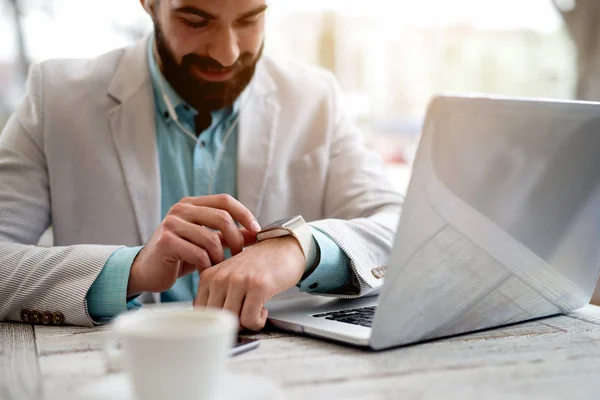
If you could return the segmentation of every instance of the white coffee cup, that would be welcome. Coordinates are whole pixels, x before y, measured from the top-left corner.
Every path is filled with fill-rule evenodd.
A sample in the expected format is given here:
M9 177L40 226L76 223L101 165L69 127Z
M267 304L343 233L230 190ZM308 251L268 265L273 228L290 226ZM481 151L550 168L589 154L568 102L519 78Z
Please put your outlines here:
M146 311L142 310L123 314L112 323L112 333L105 349L106 358L113 364L122 364L125 370L130 376L136 399L153 400L173 399L182 400L217 400L219 391L225 384L227 357L236 337L238 326L238 318L226 310L206 308L198 308L181 311ZM114 338L120 338L123 350L116 350Z

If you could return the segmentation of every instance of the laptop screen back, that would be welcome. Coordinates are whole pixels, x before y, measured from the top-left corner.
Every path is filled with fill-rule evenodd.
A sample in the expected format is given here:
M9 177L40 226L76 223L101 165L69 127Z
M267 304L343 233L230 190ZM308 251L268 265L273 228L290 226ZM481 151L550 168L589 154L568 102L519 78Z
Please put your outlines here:
M597 281L600 263L600 104L516 99L439 97L430 106L387 275L379 312L373 326L373 340L376 346L406 343L477 330L573 310L588 303ZM396 314L394 324L387 323L391 314Z

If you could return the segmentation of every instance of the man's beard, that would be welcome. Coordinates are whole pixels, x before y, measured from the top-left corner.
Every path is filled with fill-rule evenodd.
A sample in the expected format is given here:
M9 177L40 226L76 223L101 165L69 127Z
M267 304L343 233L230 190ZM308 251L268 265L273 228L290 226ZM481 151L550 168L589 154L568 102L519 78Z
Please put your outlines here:
M214 82L206 81L192 75L191 68L195 67L201 69L213 68L220 69L224 68L219 62L209 57L202 57L195 54L189 54L183 57L180 66L177 62L167 44L159 24L154 22L156 48L161 62L164 76L181 98L197 110L203 112L219 110L229 106L234 103L251 81L256 69L257 64L261 57L264 47L263 43L256 57L249 53L242 54L232 67L234 74L228 81L220 82Z

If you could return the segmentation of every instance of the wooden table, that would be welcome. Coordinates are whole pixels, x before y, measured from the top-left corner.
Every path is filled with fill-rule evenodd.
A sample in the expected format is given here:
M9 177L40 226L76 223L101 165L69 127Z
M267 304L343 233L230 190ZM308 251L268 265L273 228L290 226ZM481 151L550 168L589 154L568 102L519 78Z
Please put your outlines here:
M230 368L233 372L254 374L269 378L280 386L288 399L498 399L600 399L600 307L588 306L570 315L553 317L458 337L376 353L273 330L257 335L262 341L259 349L231 359ZM106 373L101 350L106 328L49 327L2 323L0 327L0 399L71 398L77 389L105 377Z

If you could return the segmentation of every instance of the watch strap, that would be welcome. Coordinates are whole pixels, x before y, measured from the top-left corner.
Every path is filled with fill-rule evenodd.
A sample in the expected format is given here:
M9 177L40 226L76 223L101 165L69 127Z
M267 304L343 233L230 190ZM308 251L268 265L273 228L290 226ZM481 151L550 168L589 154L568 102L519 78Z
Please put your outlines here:
M288 220L284 220L276 222L265 228L260 232L256 236L258 242L274 238L286 236L293 236L298 242L302 250L306 260L305 273L313 269L314 265L312 264L318 264L317 253L318 246L313 236L311 228L304 220L301 216L297 216Z
M304 273L300 280L301 282L308 278L317 268L319 266L321 257L321 250L313 235L313 245L315 249L315 257L313 263L312 261L312 265L308 266L308 258L307 261L307 265ZM312 233L311 231L311 235L312 237Z
M312 234L310 226L306 222L294 230L288 230L298 241L303 251L305 258L306 262L305 269L305 274L310 270L314 269L314 266L317 262L317 249L318 247Z

